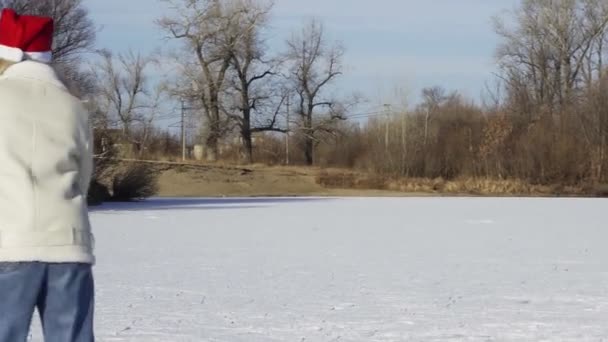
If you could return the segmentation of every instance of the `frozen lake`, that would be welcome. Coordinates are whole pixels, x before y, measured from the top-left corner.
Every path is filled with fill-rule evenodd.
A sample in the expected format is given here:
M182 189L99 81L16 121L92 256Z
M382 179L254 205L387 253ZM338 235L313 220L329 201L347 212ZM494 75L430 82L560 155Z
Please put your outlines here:
M169 342L190 341L262 342L367 341L608 341L608 228L606 222L608 200L593 199L370 198L302 199L264 199L157 199L137 204L113 204L94 209L92 218L97 239L97 337L99 341Z

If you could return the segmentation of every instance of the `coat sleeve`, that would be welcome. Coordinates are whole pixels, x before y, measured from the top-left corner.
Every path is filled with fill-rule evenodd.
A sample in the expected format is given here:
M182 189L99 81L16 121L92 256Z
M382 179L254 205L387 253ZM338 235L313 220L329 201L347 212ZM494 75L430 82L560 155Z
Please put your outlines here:
M85 198L88 194L89 188L94 168L94 163L93 158L94 148L93 131L90 123L89 116L87 111L83 111L84 118L83 119L82 135L83 139L81 146L81 150L80 181L80 188Z

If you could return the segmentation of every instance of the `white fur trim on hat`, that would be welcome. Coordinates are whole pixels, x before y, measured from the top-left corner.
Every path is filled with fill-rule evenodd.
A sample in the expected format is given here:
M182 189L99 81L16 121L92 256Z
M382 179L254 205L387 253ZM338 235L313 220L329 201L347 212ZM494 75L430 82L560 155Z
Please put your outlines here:
M21 49L4 45L0 45L0 58L3 59L14 62L20 62L22 61L24 57L24 53Z
M52 60L52 52L48 51L49 52L25 52L24 54L26 58L26 59L40 62L45 63L50 63Z
M20 62L25 59L45 63L50 63L52 60L52 52L49 51L45 52L23 52L21 49L0 44L0 58L10 61L15 62Z

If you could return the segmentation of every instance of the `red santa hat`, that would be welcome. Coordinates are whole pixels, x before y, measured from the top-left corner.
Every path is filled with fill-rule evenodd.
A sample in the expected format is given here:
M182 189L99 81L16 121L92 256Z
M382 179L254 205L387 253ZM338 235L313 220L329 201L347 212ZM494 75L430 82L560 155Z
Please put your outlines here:
M48 17L18 15L13 9L4 9L1 14L0 21L0 58L15 62L20 62L27 59L45 63L51 62L52 58L52 43L54 27L53 19Z

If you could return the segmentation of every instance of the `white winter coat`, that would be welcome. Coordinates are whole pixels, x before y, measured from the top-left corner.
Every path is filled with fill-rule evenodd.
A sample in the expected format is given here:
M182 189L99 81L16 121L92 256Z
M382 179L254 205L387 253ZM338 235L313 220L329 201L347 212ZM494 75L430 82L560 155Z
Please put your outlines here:
M94 263L93 242L87 208L86 199L92 168L91 136L88 115L80 101L69 93L50 66L32 61L24 61L8 68L0 78L0 261L34 261L60 263L69 262Z

